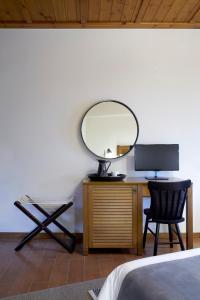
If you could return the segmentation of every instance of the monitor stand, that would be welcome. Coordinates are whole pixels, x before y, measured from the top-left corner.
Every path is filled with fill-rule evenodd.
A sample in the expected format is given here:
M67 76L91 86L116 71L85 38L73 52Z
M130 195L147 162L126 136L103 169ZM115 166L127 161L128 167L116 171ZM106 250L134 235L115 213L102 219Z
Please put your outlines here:
M145 179L150 180L169 180L169 178L167 177L161 177L157 176L158 171L155 171L155 176L151 177L145 177Z

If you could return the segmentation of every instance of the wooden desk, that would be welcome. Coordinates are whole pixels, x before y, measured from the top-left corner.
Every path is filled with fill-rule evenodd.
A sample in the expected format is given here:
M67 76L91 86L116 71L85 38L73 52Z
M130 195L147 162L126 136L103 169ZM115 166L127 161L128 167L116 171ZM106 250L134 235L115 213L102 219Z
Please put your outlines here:
M133 177L121 182L96 182L88 180L83 180L83 190L84 192L83 207L84 214L83 219L83 254L87 256L89 248L136 248L137 252L137 255L142 255L143 251L142 243L143 235L143 197L150 197L149 191L147 186L148 182L146 179ZM187 249L193 249L193 203L192 186L190 187L186 204L186 245ZM169 181L179 181L182 179L173 178Z

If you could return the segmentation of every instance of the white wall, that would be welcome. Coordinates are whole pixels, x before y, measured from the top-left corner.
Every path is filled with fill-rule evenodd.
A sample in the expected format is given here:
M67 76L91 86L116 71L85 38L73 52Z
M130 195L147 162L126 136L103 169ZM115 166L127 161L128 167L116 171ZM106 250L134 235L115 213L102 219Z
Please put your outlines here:
M86 151L81 141L79 131L80 119L89 106L102 99L116 99L125 103L135 112L140 125L139 143L180 143L180 171L172 174L181 178L191 178L194 183L194 230L200 232L200 195L199 175L200 165L199 151L200 145L199 133L200 125L200 30L55 30L6 30L0 29L0 231L27 231L34 225L13 206L13 202L20 196L26 193L41 199L74 199L77 208L64 220L74 229L74 223L77 231L81 231L81 211L82 207L81 182L88 172L94 171L97 167L96 159ZM133 171L132 151L129 156L113 162L112 169L121 171L134 176L140 174Z

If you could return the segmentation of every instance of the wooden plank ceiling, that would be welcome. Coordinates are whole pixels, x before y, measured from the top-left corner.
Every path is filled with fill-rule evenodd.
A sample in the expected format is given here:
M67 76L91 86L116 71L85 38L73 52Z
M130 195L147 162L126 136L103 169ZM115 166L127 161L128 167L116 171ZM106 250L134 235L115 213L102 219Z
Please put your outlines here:
M3 28L200 28L200 0L0 0L0 27Z

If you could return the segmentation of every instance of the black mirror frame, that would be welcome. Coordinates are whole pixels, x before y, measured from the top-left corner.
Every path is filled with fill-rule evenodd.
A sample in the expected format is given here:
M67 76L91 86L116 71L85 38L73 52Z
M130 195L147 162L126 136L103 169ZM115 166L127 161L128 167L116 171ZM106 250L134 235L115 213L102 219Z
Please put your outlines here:
M113 160L121 158L125 156L132 150L136 143L139 135L139 124L136 116L132 110L125 104L117 100L103 100L98 102L93 105L86 111L81 120L80 128L81 136L83 142L85 146L91 154L92 153L96 157L101 159L105 159L105 157L103 157L99 156L89 149L89 148L86 144L83 138L82 129L83 122L85 117L90 110L97 105L101 104L99 103L112 102L117 103L122 105L128 109L131 113L135 119L137 127L137 135L135 141L133 145L131 145L130 150L124 154L118 157L110 158L106 160Z

